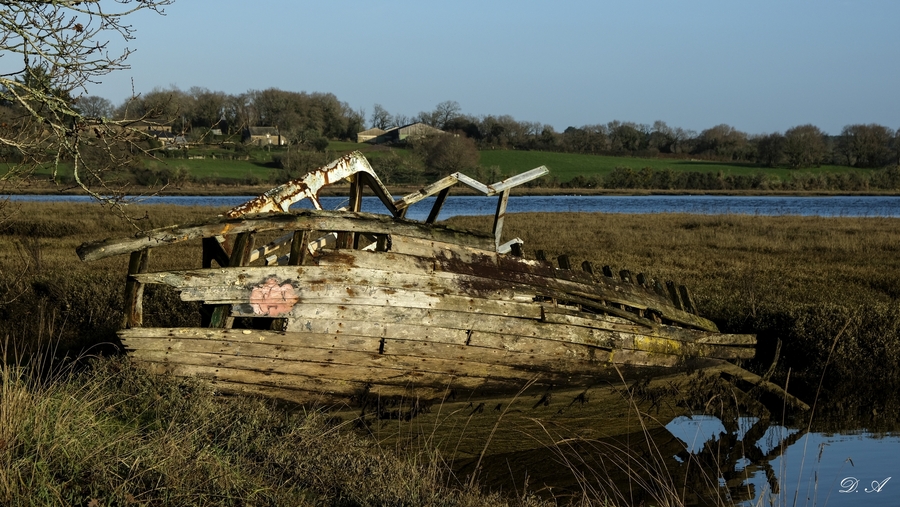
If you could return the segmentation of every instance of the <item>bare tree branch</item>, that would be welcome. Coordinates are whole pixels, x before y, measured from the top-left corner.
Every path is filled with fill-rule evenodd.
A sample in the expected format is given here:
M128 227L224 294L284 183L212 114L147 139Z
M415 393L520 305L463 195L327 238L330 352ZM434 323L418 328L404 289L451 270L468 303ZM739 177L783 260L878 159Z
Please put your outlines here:
M115 54L108 49L111 39L134 40L135 29L127 22L129 15L146 9L164 15L163 8L174 0L26 0L21 1L0 1L0 67L4 72L0 73L0 164L0 182L29 177L39 167L51 166L54 179L63 165L71 166L75 183L91 196L105 203L121 205L123 194L104 178L111 170L128 163L134 154L145 152L146 135L129 126L135 120L119 121L83 114L77 99L107 74L128 68L126 61L132 52L128 47Z

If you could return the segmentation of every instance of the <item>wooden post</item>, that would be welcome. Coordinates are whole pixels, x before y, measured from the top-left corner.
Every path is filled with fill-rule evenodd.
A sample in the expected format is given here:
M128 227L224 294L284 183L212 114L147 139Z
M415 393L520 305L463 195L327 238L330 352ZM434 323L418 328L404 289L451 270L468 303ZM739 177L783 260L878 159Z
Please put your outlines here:
M253 240L255 233L251 231L238 234L235 240L231 256L228 263L229 267L238 267L244 265L249 253L253 246ZM226 304L215 306L210 317L209 328L230 328L233 324L233 317L228 316L231 305Z
M690 293L687 287L683 285L679 285L679 290L684 309L686 311L695 315L697 312L696 306Z
M610 266L606 265L607 266L603 266L602 271L604 275L605 276L609 278L613 278L613 274L612 270Z
M288 265L303 265L308 251L308 246L310 234L309 230L294 231L291 244L291 248Z
M631 274L629 270L621 270L619 274L622 281L628 283L633 283L632 275Z
M358 212L361 210L362 196L362 186L360 183L360 179L356 174L348 178L350 181L350 190L348 210L352 212ZM351 249L356 247L357 238L355 233L351 232L338 232L335 249Z
M671 300L673 304L677 309L682 310L684 309L679 295L675 283L672 281L667 281L666 286Z
M665 298L667 298L668 297L666 292L662 285L662 283L658 280L654 280L652 284L653 289L656 294Z
M437 196L434 204L426 220L426 223L431 224L435 223L438 217L444 203L450 191L450 186L441 190Z
M144 288L144 284L139 282L130 275L139 273L143 273L147 271L149 256L149 249L142 249L131 253L125 288L123 326L125 328L142 327L142 299Z
M592 263L589 261L584 261L582 264L582 270L592 275L594 274L594 269Z
M495 240L495 251L498 251L501 243L501 239L504 219L505 217L510 190L508 189L502 191L498 200L493 229L493 233Z
M566 270L571 270L571 266L569 258L567 255L561 255L557 257L557 261L559 266L559 269Z

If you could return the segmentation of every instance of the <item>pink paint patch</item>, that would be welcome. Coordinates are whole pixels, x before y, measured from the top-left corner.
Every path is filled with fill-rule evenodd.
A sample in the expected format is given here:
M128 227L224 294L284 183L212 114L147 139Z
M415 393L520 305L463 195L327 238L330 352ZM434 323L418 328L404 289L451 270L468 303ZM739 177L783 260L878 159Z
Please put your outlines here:
M272 317L281 315L290 311L299 298L291 284L287 283L280 285L275 278L269 278L265 283L252 289L250 297L250 303L255 314L261 316L268 316Z

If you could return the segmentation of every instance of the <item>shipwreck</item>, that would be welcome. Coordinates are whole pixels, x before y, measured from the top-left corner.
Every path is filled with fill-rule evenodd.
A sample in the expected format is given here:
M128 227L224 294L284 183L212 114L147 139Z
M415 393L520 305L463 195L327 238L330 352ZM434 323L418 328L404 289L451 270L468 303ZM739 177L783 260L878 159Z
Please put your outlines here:
M413 397L417 399L472 398L517 392L525 386L581 388L710 368L787 396L783 391L728 361L755 357L755 335L722 333L712 321L698 315L692 296L684 286L584 263L574 269L565 256L555 266L542 258L525 259L521 239L503 240L503 225L511 189L547 174L543 166L494 184L484 184L458 172L395 200L360 153L354 152L208 221L147 231L131 238L105 240L79 246L78 255L85 261L130 254L125 287L124 322L118 337L134 360L155 371L208 378L222 391L259 394L302 403L357 404L370 397ZM173 328L143 327L142 297L147 284L161 284L177 289L182 300L202 303L198 326ZM436 223L444 203L455 184L498 200L491 233L458 230ZM152 250L190 240L200 247L192 269L157 271L150 270ZM349 182L349 203L344 210L323 210L319 198L320 189L339 182ZM404 219L409 206L433 196L432 210L423 222ZM364 189L371 191L385 207L384 215L361 212ZM290 206L307 198L315 209L290 210Z

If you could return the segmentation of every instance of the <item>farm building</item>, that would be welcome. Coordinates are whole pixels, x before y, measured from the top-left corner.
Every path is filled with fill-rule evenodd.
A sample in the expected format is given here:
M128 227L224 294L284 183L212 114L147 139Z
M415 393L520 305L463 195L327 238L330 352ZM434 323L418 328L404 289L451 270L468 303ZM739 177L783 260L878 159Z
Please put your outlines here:
M393 128L363 140L359 139L361 135L371 135L370 132L381 129L370 129L357 134L358 142L367 142L373 144L383 144L400 142L409 139L435 134L442 134L446 132L422 123L414 123L403 126Z
M372 128L367 130L357 133L357 142L360 143L366 142L378 137L378 136L383 135L386 131L382 129L378 128Z
M244 129L242 136L242 141L247 144L253 144L259 146L265 146L270 145L279 146L287 144L287 140L281 136L277 127L248 127Z

